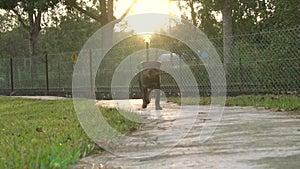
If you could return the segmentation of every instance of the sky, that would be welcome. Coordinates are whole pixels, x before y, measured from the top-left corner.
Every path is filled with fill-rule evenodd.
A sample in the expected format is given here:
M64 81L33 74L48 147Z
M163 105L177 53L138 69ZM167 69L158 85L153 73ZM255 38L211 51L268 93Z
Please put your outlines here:
M168 8L169 9L170 8L171 13L174 14L180 15L180 12L178 7L177 6L176 2L172 1L170 1L170 7L169 4L169 0L137 0L137 2L132 9L129 14L129 15L145 13L157 13L168 14L169 12ZM130 5L133 1L134 0L119 0L116 2L116 6L115 13L116 17L120 17L124 12Z
M167 23L168 25L168 19L166 19L169 14L174 15L178 17L180 17L180 11L178 7L176 2L167 0L137 0L136 4L134 5L132 9L129 13L128 16L133 15L137 15L147 13L154 13L165 14L166 18L161 18L151 19L151 17L145 18L143 19L145 20L138 19L130 20L125 20L128 24L129 29L133 29L138 33L144 32L146 30L152 32L160 30L161 27L166 25ZM119 19L133 1L134 0L120 0L116 2L115 15ZM146 19L147 21L147 28L142 24Z

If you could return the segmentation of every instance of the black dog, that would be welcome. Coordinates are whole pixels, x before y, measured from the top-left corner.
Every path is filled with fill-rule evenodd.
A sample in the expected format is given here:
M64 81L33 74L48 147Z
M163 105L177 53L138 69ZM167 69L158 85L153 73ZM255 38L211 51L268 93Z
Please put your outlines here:
M150 94L153 89L156 89L156 99L155 104L156 110L160 110L162 109L160 105L160 91L159 93L160 85L160 70L153 68L147 68L149 69L145 69L140 72L139 71L138 77L139 85L141 92L141 96L143 100L143 103L142 108L147 108L147 106L150 102Z

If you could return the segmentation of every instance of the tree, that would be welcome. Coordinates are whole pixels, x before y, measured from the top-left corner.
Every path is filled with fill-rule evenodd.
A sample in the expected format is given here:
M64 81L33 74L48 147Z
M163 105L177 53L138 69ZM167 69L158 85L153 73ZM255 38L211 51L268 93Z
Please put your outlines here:
M233 30L232 21L232 0L224 0L220 2L221 4L221 8L223 24L223 51L224 65L225 71L227 75L231 73L231 67L230 65L233 61L234 56L233 53L233 33L232 28Z
M130 11L132 7L133 7L137 0L134 0L131 4L119 19L117 19L114 15L114 0L94 0L88 1L88 2L92 2L92 5L89 6L87 1L80 0L79 1L73 0L65 0L65 3L69 8L78 10L80 12L88 16L96 21L100 23L101 27L113 21L118 21L114 23L116 23L120 21L125 18ZM112 35L114 27L113 23L110 28L107 28L106 34L104 34L102 38L103 38L104 45L108 47L112 44Z
M12 58L17 57L26 56L26 53L28 53L28 38L26 32L25 32L23 27L17 27L11 30L7 30L3 32L1 32L0 41L0 58ZM8 29L12 28L10 27L6 28Z
M0 8L12 13L16 16L19 23L25 30L27 32L29 40L29 56L31 57L32 61L32 65L31 69L32 73L32 77L35 81L38 77L37 75L38 65L38 38L43 24L45 24L42 19L43 15L48 11L54 8L59 2L59 0L8 0L10 1L4 0L0 0Z
M213 13L220 12L222 13L223 50L224 64L227 71L227 64L233 61L233 40L232 38L233 34L242 33L247 33L261 29L274 29L298 26L300 18L300 0L288 0L290 1L282 0L251 0L253 1L245 0L216 0L212 1L200 0L185 0L186 4L182 4L187 8L190 8L191 14L191 22L202 30L209 35L208 30L212 30L214 26L208 23L213 23L213 25L216 25L216 18L209 16ZM196 21L195 18L195 13L196 14Z
M10 13L3 10L1 11L0 12L0 30L1 34L2 32L5 33L3 32L14 30L12 29L18 26L16 22L13 22L11 21L16 19L16 18L10 14Z
M228 74L230 73L230 69L229 64L232 62L233 58L233 36L232 38L233 32L233 24L232 26L233 20L233 0L217 0L213 1L195 0L185 0L187 1L187 5L190 9L192 22L195 26L199 26L197 24L196 17L196 13L198 14L197 17L203 19L208 18L208 20L204 20L206 24L209 20L213 23L216 19L212 17L213 11L221 11L222 13L222 22L223 30L222 28L223 36L223 51L224 65L226 73ZM212 25L205 25L209 28L210 27L215 27ZM205 9L205 13L202 13L201 9ZM208 28L204 27L203 27L205 31ZM200 19L200 26L202 22ZM194 5L197 3L199 5Z
M197 27L201 30L208 36L215 36L220 34L221 30L221 23L217 21L216 16L216 10L215 10L213 5L213 1L197 0L186 0L184 1L180 1L179 6L182 12L183 10L183 14L182 18L189 20L193 25ZM185 11L189 11L191 13L187 14ZM190 16L185 16L185 15L189 15Z
M91 22L91 19L89 17L82 14L75 10L71 12L69 9L65 15L60 17L58 25L52 27L48 27L43 30L40 36L39 40L40 52L43 53L52 53L73 52L77 52L81 49L84 44L97 29L99 29L100 24L96 22Z
M298 0L288 0L290 1L282 0L268 0L267 3L263 4L264 10L260 10L262 14L261 16L261 20L259 24L259 28L262 29L279 29L288 28L292 27L299 26L300 14L300 1Z
M186 2L188 7L190 10L191 23L195 26L199 26L198 25L197 13L196 10L200 10L199 3L197 3L197 0L187 0L187 2Z
M36 60L36 56L38 55L38 37L41 30L42 20L43 13L47 12L49 10L53 9L59 1L60 0L25 0L27 1L21 0L0 0L0 8L8 11L14 14L17 18L22 27L24 27L24 28L28 34L29 38L29 56L30 56Z

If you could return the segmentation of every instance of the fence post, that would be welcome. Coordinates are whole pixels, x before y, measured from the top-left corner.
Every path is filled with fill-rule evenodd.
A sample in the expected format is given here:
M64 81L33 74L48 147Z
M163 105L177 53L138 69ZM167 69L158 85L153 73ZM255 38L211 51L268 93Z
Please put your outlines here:
M93 72L92 67L92 49L89 49L89 59L90 73L90 97L92 98L93 84L93 77L92 70Z
M49 90L49 82L48 67L48 54L45 54L45 62L46 76L46 94L48 94Z
M60 58L62 58L61 54L59 54L58 69L58 89L61 89L61 87L63 91L64 89L63 85L62 87L61 84L61 67L62 59Z
M239 66L239 73L240 79L239 77L240 81L239 88L240 91L238 92L242 93L243 91L244 88L245 90L244 81L244 76L242 64L242 58L240 54L240 45L238 45L238 52Z
M10 78L11 84L10 82L11 86L11 92L10 94L11 96L14 90L14 86L13 75L13 60L14 59L10 58Z

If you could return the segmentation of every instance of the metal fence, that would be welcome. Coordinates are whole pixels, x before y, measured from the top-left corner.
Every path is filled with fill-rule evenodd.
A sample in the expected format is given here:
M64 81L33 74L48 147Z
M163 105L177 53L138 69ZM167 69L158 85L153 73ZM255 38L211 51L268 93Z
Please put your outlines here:
M227 81L227 90L229 94L262 93L300 93L300 27L294 28L275 31L236 35L232 37L234 41L233 54L234 58L230 65L231 73L226 75ZM71 59L72 53L62 53L42 55L34 64L31 58L23 58L1 59L0 64L0 94L27 94L70 95L72 86L72 75L74 67L74 63ZM187 56L180 58L179 64L186 63L192 71L198 84L199 91L204 95L210 95L210 81L204 65L194 52L189 53L185 47L177 46L173 51ZM110 98L110 87L111 79L116 67L116 59L111 59L103 60L104 66L97 73L95 86L98 98ZM161 76L161 86L167 95L181 95L176 83L168 73ZM223 57L222 52L222 37L213 37L209 38L216 48L222 60ZM139 97L139 92L137 79L133 78L130 90L131 97ZM120 55L127 55L128 45L116 49ZM140 49L144 47L143 44L131 44L133 48ZM136 71L136 65L128 67L128 72L132 72ZM174 65L172 61L163 63L166 65ZM173 69L180 69L180 67L169 66ZM218 67L224 65L214 65Z
M41 55L35 62L30 58L21 58L1 59L0 66L0 92L3 94L30 95L36 95L34 94L43 95L49 94L56 95L61 95L65 96L71 92L72 80L73 67L74 63L71 61L70 56L72 56L72 53L62 53L58 54L49 54Z

